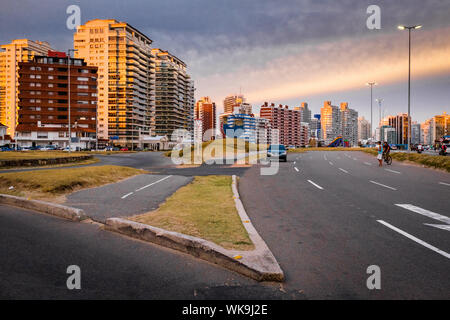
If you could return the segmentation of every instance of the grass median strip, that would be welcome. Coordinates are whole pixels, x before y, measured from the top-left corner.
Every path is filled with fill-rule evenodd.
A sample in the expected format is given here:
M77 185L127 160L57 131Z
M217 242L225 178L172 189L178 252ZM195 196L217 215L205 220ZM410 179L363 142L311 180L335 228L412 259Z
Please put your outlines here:
M253 250L254 246L249 237L241 221L236 209L233 197L231 186L232 180L230 176L196 176L193 182L181 188L164 202L157 210L137 216L129 217L130 220L146 224L164 229L202 238L215 243L226 249L241 250Z
M419 164L429 167L445 170L450 173L450 157L446 156L434 155L423 154L402 152L391 152L390 154L394 160L401 161L408 161ZM377 151L374 149L370 149L366 148L361 151L374 155L377 155Z
M87 153L77 152L70 152L72 153L61 151L24 151L20 152L12 151L7 151L5 152L0 152L0 160L16 160L39 159L48 159L65 158L70 157L85 156Z
M41 170L21 172L0 173L0 193L8 194L36 199L49 199L58 197L81 189L95 187L114 182L139 174L145 173L145 171L127 167L108 165L103 166L87 167L76 168L47 170Z

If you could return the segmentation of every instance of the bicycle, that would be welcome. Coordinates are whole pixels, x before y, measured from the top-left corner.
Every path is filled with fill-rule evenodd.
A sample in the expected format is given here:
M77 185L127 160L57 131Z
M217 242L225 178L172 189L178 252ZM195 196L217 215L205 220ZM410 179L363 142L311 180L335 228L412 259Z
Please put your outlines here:
M384 162L388 165L391 165L392 163L392 158L390 154L386 156L385 152L384 154L383 152L383 158Z

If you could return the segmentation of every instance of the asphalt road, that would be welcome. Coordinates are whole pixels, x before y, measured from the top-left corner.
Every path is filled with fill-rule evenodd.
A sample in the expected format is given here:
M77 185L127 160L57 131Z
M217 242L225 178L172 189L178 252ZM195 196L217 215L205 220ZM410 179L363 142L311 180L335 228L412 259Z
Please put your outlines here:
M46 215L12 207L0 206L0 299L193 299L302 299L302 294L283 291L275 284L262 284L217 266L178 252L102 230L96 224L76 223ZM66 271L69 265L78 265L81 270L81 290L68 290L66 284L69 275Z
M253 223L276 257L286 274L286 288L290 290L302 290L307 298L316 299L328 298L339 299L450 299L450 231L424 224L447 224L396 205L408 204L442 215L444 220L449 216L450 175L439 171L394 162L392 166L379 168L374 157L360 152L310 152L301 154L290 154L288 163L281 163L279 173L273 176L261 176L258 166L248 170L240 180L239 189L245 207ZM369 265L378 265L381 270L381 290L367 290L366 281L369 276L366 272ZM415 237L416 241L405 236L405 232Z
M110 216L119 216L150 211L180 186L188 183L193 175L222 174L240 174L239 189L243 203L253 223L278 260L287 278L282 286L256 282L219 267L184 254L101 230L96 224L76 223L37 213L0 205L0 298L18 298L185 299L450 299L450 247L449 214L450 174L393 161L393 166L378 168L375 157L359 152L311 152L299 154L289 154L289 162L280 164L280 171L274 176L260 176L260 166L238 167L219 165L190 168L177 168L159 153L126 154L103 157L99 164L125 165L150 170L154 175L143 175L114 184L75 193L68 198L68 204L83 208L99 222ZM78 264L82 271L82 291L68 291L65 285L67 265ZM381 273L381 290L368 290L366 269L372 265L380 266Z
M78 208L83 209L89 217L98 222L105 223L106 219L112 217L125 217L148 212L154 210L178 189L192 181L192 177L168 175L160 175L142 174L118 182L95 188L86 189L70 194L66 197L65 205Z

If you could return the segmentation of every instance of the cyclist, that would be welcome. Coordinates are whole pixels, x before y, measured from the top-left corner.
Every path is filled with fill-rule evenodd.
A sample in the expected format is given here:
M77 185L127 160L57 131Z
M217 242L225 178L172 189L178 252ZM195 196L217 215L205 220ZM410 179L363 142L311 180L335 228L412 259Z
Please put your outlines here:
M381 141L378 141L377 144L377 149L378 155L377 153L377 158L379 162L379 167L382 167L383 155L383 147L381 145Z
M388 155L389 156L391 149L388 143L385 141L383 145L383 159L387 159Z

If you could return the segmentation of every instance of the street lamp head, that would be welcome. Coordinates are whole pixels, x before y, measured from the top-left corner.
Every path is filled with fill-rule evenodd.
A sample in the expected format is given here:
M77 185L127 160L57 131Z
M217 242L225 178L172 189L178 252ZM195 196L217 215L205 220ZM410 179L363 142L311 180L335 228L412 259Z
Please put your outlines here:
M410 26L399 25L398 28L399 30L403 30L408 29L408 30L415 29L419 29L423 27L422 25L418 25Z
M376 82L369 82L365 84L368 86L373 86L376 85L374 86L378 85Z

